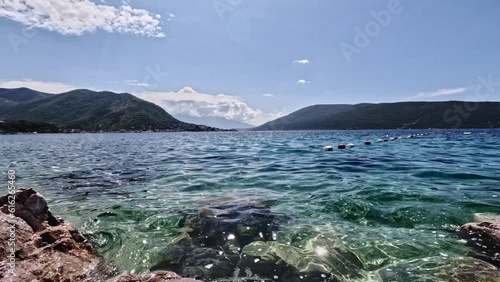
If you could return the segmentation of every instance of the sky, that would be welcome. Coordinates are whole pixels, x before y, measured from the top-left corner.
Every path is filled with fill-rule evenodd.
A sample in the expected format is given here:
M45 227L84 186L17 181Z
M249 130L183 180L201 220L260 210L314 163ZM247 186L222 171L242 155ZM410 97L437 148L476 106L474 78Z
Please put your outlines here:
M466 100L471 101L500 101L500 0L471 1L461 0L375 0L371 1L299 0L166 0L161 1L131 0L0 0L0 88L27 87L52 93L59 93L79 88L131 93L161 106L172 114L219 117L257 125L313 104L344 104L413 101Z

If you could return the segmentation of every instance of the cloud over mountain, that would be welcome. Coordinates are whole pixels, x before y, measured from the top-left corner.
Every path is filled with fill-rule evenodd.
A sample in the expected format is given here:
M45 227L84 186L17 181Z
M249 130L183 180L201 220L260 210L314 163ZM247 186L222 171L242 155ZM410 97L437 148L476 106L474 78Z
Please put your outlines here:
M9 81L0 81L0 88L19 88L24 87L32 89L38 91L48 93L57 94L77 89L77 87L63 83L59 82L40 81L36 81L27 79L23 80Z
M162 107L168 112L174 115L187 115L195 117L222 117L228 119L255 125L259 125L285 115L281 113L264 113L259 109L255 109L251 107L237 97L223 94L214 95L210 94L199 93L190 87L186 87L176 92L153 92L133 94L140 98L154 103Z
M408 101L414 100L418 100L434 98L439 97L455 95L464 93L466 92L468 88L466 87L462 87L458 88L446 88L428 92L421 92L413 96L403 98L403 100L410 100Z

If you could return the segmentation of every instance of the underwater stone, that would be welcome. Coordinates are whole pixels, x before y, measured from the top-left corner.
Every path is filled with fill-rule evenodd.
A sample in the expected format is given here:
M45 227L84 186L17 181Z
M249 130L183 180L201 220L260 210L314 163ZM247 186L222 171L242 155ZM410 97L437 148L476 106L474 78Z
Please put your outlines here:
M106 282L196 282L197 280L187 278L183 278L173 272L167 271L158 271L160 272L155 272L147 274L139 275L123 275L109 280Z
M178 238L174 239L174 243L166 247L160 262L151 268L151 270L171 270L183 276L193 277L203 279L227 278L228 274L234 273L241 259L241 250L246 246L252 243L273 241L276 232L280 223L289 219L285 216L273 213L268 206L258 203L246 203L242 204L224 204L202 208L196 215L187 218Z
M443 281L466 282L500 282L500 273L495 266L479 260L469 257L451 257L447 259L440 257L429 257L431 258L420 259L392 264L379 270L377 274L377 278L382 281L406 282L407 281Z
M279 281L288 281L293 278L302 277L301 281L342 281L342 277L363 278L362 262L337 239L337 237L331 234L321 234L307 241L304 248L301 248L277 242L255 242L242 249L243 258L240 262L239 267L251 269L256 273L264 275L274 268L274 273L285 280ZM253 263L256 258L259 259L258 264Z

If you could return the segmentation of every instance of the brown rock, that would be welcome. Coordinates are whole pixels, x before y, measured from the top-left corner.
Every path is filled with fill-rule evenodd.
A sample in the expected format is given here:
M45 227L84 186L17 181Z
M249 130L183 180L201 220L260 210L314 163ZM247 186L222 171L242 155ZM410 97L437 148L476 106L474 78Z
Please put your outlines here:
M44 198L38 193L31 189L19 189L15 195L15 210L12 216L9 210L8 195L0 198L0 211L0 253L2 257L0 263L0 280L23 281L76 281L81 280L87 276L100 260L88 242L82 239L83 237L73 225L56 218L51 214ZM12 276L10 263L15 261L15 272L16 276ZM15 234L8 230L11 226L15 227ZM15 239L8 240L15 235ZM9 255L15 257L10 260Z
M470 254L473 256L485 260L498 266L500 266L500 215L488 214L480 214L475 214L475 219L479 222L467 223L460 227L459 232L462 238L466 239L469 245L473 247L475 251Z
M32 189L19 189L15 195L15 211L14 216L18 217L25 221L34 231L40 231L49 226L56 226L62 224L63 221L54 217L48 209L45 199L38 193ZM5 214L10 214L8 205L9 199L9 194L4 196L0 197L0 210Z
M125 275L113 278L116 274L116 267L102 261L89 243L74 225L65 222L60 218L54 217L49 210L47 203L43 196L31 189L19 189L15 194L15 211L11 215L12 207L9 203L12 199L7 195L0 197L0 281L25 282L23 281L42 282L69 282L74 281L97 282L103 281L118 282L154 282L159 281L182 282L190 282L195 280L182 278L172 272L165 271L142 275ZM11 271L11 265L15 267L15 271Z

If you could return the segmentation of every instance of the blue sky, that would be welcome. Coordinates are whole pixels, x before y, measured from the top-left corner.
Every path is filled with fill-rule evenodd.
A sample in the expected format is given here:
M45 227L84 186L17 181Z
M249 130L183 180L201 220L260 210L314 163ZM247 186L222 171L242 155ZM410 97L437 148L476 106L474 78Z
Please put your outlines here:
M473 1L391 0L370 1L228 0L129 1L51 0L5 0L0 3L0 87L26 86L54 92L75 88L129 92L158 104L175 114L189 114L195 116L218 116L256 124L312 104L331 103L391 102L409 100L500 100L500 32L500 2L495 0ZM479 96L476 88L484 83Z

